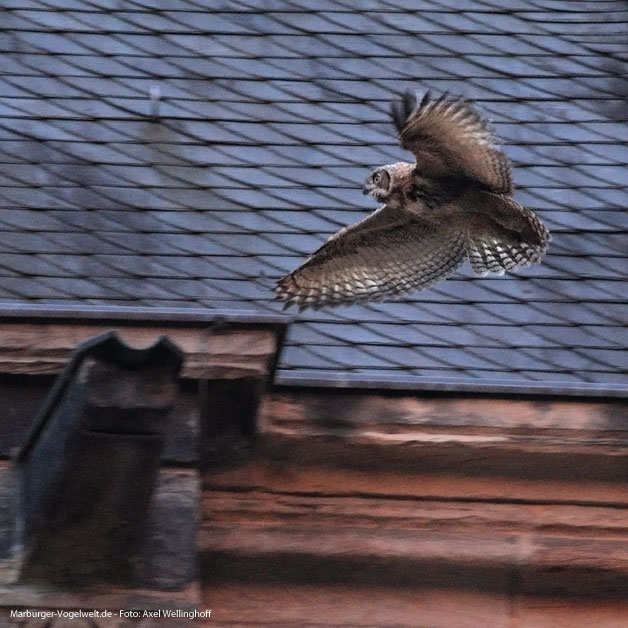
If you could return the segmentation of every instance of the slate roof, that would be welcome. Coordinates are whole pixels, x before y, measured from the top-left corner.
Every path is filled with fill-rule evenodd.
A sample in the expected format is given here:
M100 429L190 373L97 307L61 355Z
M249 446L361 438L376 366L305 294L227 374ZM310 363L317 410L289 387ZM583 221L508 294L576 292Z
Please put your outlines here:
M333 232L375 208L359 191L371 167L409 157L396 144L387 112L390 96L411 86L466 95L489 116L515 166L516 199L539 213L554 234L550 252L543 264L504 278L475 278L467 268L448 281L398 302L336 308L295 315L278 371L278 382L479 389L503 384L525 392L547 386L572 392L628 393L627 269L628 3L617 0L469 0L461 12L458 0L221 0L0 0L3 24L0 34L0 304L123 305L278 311L269 288L270 281L295 267Z

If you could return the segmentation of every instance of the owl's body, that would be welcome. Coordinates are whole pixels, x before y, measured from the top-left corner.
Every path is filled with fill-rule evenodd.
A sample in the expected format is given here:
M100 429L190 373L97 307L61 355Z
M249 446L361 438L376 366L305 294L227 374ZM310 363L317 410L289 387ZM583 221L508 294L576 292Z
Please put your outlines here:
M362 191L384 205L363 220L342 229L334 235L299 268L277 282L277 297L300 308L384 298L428 286L447 277L468 258L476 274L501 273L540 261L549 243L549 233L535 214L512 199L511 167L507 157L498 150L486 123L466 101L441 98L433 101L427 93L419 105L412 94L407 93L401 101L393 104L392 113L402 146L415 154L416 163L401 162L377 168L367 178Z

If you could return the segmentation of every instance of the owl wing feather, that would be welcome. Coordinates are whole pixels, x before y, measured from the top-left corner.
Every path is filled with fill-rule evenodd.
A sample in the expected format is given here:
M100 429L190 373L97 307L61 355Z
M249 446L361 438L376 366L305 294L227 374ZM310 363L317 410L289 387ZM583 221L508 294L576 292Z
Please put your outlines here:
M428 90L418 105L416 96L408 90L399 101L393 101L391 108L392 117L398 131L401 146L415 154L419 174L427 178L443 179L454 176L469 179L494 192L504 194L512 192L511 166L507 157L495 147L497 143L485 119L464 99L453 99L445 95L433 100Z
M475 189L470 189L456 201L457 221L458 228L464 231L467 239L466 248L472 268L479 275L490 273L502 274L516 267L527 266L540 260L546 251L551 238L548 230L535 214L509 197Z
M295 304L301 308L331 305L368 299L375 300L404 293L413 288L423 288L443 279L462 264L466 256L464 234L417 218L403 211L385 206L365 219L343 229L333 236L300 267L279 281L276 288L277 298L286 301L286 305Z
M549 232L545 226L533 212L520 204L510 197L496 194L482 190L469 188L448 207L442 208L446 213L451 207L456 209L462 222L467 223L472 233L481 233L482 229L489 229L493 225L502 229L505 236L509 234L519 242L524 242L545 251L550 240Z
M532 246L524 242L515 244L508 243L498 238L489 236L477 237L467 237L466 249L471 266L475 273L482 276L491 273L499 275L518 267L524 267L540 261L543 255L544 250Z

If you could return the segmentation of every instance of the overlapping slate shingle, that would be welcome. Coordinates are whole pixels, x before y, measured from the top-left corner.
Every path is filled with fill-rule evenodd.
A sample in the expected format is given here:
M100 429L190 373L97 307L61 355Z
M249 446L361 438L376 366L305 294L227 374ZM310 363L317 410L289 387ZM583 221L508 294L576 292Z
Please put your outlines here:
M4 23L0 38L0 303L115 304L277 311L270 288L274 279L295 267L333 232L373 209L358 191L369 168L406 157L396 143L387 112L389 97L409 86L459 93L472 99L489 116L516 168L517 199L541 214L555 237L544 264L502 279L480 279L465 268L449 281L395 303L372 303L296 315L277 374L281 382L467 389L502 385L515 390L540 389L628 391L627 323L628 263L628 134L628 6L620 0L573 1L471 0L462 7L455 0L320 0L235 0L216 3L205 0L123 0L0 0Z

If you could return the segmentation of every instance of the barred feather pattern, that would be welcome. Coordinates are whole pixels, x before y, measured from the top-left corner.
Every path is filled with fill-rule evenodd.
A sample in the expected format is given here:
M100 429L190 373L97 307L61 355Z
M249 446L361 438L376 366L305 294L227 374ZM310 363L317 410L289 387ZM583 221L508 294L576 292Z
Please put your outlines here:
M485 275L489 273L500 275L517 267L524 267L539 261L543 255L543 249L523 243L519 245L506 244L495 239L485 240L477 240L468 239L466 248L470 263L475 273L479 275Z
M466 243L466 252L474 272L479 275L491 273L499 275L518 267L524 267L540 262L548 247L551 237L548 230L534 214L528 210L521 208L525 213L526 218L533 229L535 242L510 243L498 238L467 235Z
M464 131L465 135L472 136L474 141L481 145L495 145L496 141L487 121L475 110L469 101L463 98L452 97L447 92L434 99L428 89L419 103L412 90L406 90L399 101L393 101L391 105L391 115L398 132L402 134L409 131L407 127L409 122L414 126L419 118L434 114L446 118L459 127L459 132ZM411 118L415 118L414 122Z
M341 237L333 238L299 268L279 281L276 288L277 298L286 302L286 306L296 304L300 309L367 300L373 301L402 295L413 289L422 289L445 278L460 266L466 257L464 236L460 233L451 233L422 221L408 220L383 229L375 229L356 234L355 238L347 239L347 232Z
M428 90L419 103L412 91L407 91L400 100L392 102L391 115L398 132L401 146L412 152L417 160L417 170L424 176L437 178L457 174L477 183L494 192L503 193L512 193L511 166L509 160L497 147L497 141L486 121L466 99L454 98L446 94L434 100Z

